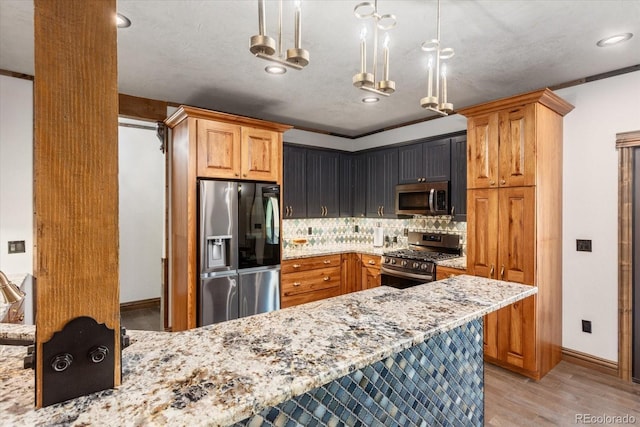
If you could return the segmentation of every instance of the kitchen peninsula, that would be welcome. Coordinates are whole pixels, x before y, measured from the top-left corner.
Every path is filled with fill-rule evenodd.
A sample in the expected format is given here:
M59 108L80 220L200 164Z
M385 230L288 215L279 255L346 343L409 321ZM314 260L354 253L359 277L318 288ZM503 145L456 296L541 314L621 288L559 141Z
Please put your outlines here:
M536 287L463 275L402 290L380 287L286 309L177 333L129 331L133 343L122 352L123 381L120 387L36 410L33 405L33 371L21 369L25 347L0 346L2 390L0 394L0 407L4 422L13 425L61 424L70 425L104 424L159 425L284 425L291 420L304 425L370 424L376 420L383 424L435 425L445 422L468 425L483 425L484 385L482 353L482 316L514 302L535 294ZM12 338L14 326L0 324L0 338ZM24 326L17 332L24 336Z

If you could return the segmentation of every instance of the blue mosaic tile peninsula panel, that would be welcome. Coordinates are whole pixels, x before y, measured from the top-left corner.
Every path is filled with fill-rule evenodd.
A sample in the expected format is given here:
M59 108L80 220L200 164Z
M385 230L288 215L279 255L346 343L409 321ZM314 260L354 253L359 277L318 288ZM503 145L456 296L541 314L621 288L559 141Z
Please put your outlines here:
M482 426L484 419L484 383L482 333L482 319L476 319L465 325L431 338L424 342L378 362L273 407L266 408L258 414L234 425L236 426L274 426L278 427L313 426Z

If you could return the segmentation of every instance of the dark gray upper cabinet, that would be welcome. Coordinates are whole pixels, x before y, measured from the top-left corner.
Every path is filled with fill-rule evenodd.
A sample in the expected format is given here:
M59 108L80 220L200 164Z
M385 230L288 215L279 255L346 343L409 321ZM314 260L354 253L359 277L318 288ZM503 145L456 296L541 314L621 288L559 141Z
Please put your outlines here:
M353 211L354 179L353 159L354 155L350 154L342 153L339 156L339 185L340 189L339 200L339 217L350 217L354 216Z
M416 143L411 145L403 146L398 148L399 168L399 184L406 184L420 182L425 175L423 160L423 143Z
M330 151L312 150L307 150L307 217L339 217L339 212L340 189L339 184L339 153Z
M366 211L366 216L371 217L385 217L392 218L396 217L395 210L395 187L398 182L398 148L375 150L367 154Z
M451 207L453 211L453 219L456 221L466 221L467 187L467 136L463 135L451 139Z
M283 186L282 190L283 196L283 208L281 214L283 218L305 218L307 215L306 162L306 149L298 147L294 147L285 145L283 148Z
M425 142L423 145L423 162L425 169L425 181L448 181L450 178L450 138Z
M352 160L353 177L354 181L352 198L353 202L353 216L358 217L366 217L366 202L367 204L366 195L368 190L367 185L368 174L367 171L367 154L354 154Z
M450 178L450 138L435 140L407 145L399 148L399 183L404 184L420 182L439 181L448 181Z

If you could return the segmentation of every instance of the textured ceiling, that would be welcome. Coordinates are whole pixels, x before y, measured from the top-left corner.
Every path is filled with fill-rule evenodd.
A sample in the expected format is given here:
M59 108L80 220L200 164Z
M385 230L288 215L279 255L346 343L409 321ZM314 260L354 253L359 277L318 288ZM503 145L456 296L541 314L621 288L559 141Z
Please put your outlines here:
M118 11L131 18L131 28L118 30L118 57L119 89L121 93L185 104L275 121L345 136L355 136L434 116L419 107L419 100L425 96L427 54L420 49L420 44L436 35L436 1L378 1L379 13L394 13L399 25L390 32L391 79L396 81L397 93L371 106L360 102L366 93L353 87L350 80L359 67L359 33L363 23L353 15L353 8L360 1L302 1L302 46L310 51L311 63L302 71L290 70L283 76L268 75L263 71L268 62L252 56L248 49L250 37L257 33L257 1L133 0L119 0ZM558 0L554 1L442 0L442 45L456 49L456 56L448 62L449 99L459 108L640 64L640 0ZM33 54L33 2L28 0L0 0L0 69L33 75ZM620 45L599 49L595 43L603 37L624 32L634 33L632 40ZM292 41L292 2L284 0L285 49ZM267 34L275 36L277 1L267 1Z

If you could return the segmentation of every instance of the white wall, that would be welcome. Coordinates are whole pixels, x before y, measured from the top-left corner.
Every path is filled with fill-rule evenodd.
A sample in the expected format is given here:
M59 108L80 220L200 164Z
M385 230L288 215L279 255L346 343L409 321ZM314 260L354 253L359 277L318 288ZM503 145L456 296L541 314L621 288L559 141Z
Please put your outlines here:
M618 303L618 256L617 245L618 209L618 156L615 146L616 133L640 130L640 71L555 91L560 96L577 107L564 118L563 186L563 346L575 350L613 361L618 361ZM593 252L576 252L576 239L591 239ZM592 320L592 334L581 332L581 319Z
M8 274L33 273L33 161L33 81L0 75L0 270ZM24 240L26 253L8 254L8 241Z
M119 251L120 283L120 303L160 298L162 281L161 260L164 246L165 180L165 159L163 153L159 150L160 142L156 135L155 129L144 129L119 126L119 224L120 236ZM155 128L155 123L120 118L120 122Z
M284 141L287 142L346 151L359 151L391 144L455 132L467 130L467 119L459 114L441 118L372 134L360 138L352 139L295 129L288 130L284 134Z

